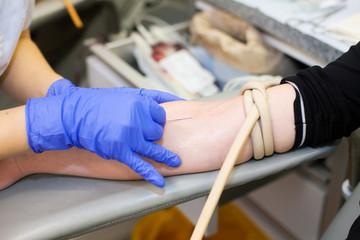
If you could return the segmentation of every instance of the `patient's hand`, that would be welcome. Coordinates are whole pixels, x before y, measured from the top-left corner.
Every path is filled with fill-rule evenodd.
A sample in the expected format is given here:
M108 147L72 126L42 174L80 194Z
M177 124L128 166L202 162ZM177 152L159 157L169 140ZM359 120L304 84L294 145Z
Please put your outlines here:
M158 143L177 154L183 162L179 168L173 168L148 160L165 176L214 170L220 168L232 143L244 120L243 100L240 96L229 99L209 102L191 101L168 102L162 105L166 111L168 119L181 117L192 116L192 119L172 121L167 122L163 137ZM134 179L141 179L138 175L125 165L115 160L105 160L88 151L73 148L65 151L50 151L39 154L30 152L10 158L0 160L0 190L12 184L22 177L35 173L49 173L121 180ZM268 89L268 102L272 116L275 148L276 152L286 152L292 147L295 135L293 113L293 102L295 95L293 88L286 84ZM249 139L236 164L244 162L250 159L252 155L252 147Z

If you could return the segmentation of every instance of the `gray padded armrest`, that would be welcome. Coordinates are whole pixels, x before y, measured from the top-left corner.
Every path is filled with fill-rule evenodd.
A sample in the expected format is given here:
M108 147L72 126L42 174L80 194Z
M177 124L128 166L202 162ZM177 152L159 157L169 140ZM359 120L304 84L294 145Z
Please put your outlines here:
M360 199L360 184L358 184L354 190L351 196L345 203L341 208L335 217L322 236L320 240L333 240L346 239L347 236L352 225L360 213L359 201Z
M208 194L217 175L218 171L170 177L166 177L166 186L163 190L143 181L113 181L51 175L35 175L25 178L9 188L0 192L0 239L10 239L14 240L21 239L52 239L57 238L66 239L77 236L135 218L162 209L182 203L199 197ZM327 157L335 148L335 144L317 148L306 148L284 154L276 154L261 161L251 161L235 167L226 188L244 185L249 182L295 167L303 162Z

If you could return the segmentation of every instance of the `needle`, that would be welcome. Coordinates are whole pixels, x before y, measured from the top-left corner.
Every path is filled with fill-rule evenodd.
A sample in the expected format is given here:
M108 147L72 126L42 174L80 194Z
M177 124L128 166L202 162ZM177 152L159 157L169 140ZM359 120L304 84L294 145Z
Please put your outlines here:
M173 118L169 119L166 120L169 121L184 120L187 119L192 119L195 117L191 116L186 116L188 117Z

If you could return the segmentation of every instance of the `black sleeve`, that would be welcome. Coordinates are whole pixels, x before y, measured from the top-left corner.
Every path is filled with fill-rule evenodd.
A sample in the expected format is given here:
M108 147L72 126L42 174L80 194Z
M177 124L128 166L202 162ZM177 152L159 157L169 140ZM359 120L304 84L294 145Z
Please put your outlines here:
M281 83L291 83L297 90L297 98L294 104L294 108L296 131L296 138L295 147L303 145L314 146L332 141L341 137L351 135L349 134L360 126L360 41L357 45L353 46L345 53L340 57L323 68L316 66L299 71L295 76L284 78Z
M360 215L354 222L351 227L350 229L347 237L346 240L356 240L360 239Z

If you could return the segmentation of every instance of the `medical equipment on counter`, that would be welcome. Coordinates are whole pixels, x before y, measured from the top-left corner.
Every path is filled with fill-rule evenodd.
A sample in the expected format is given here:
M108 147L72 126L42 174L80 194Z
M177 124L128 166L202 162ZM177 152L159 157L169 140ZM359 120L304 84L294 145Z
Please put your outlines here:
M204 47L200 46L194 46L192 45L188 47L190 51L205 68L212 73L216 80L216 84L218 85L221 90L223 90L223 88L229 81L233 79L242 76L246 76L250 74L248 73L232 67L225 63L213 57Z
M189 27L191 35L190 42L193 45L203 46L213 57L236 69L252 74L269 74L278 67L282 60L283 54L265 44L259 31L248 22L238 17L220 10L215 9L209 12L199 12L194 15Z
M337 0L335 5L330 5L327 7L323 8L321 13L317 15L311 17L307 19L304 19L296 17L289 18L286 23L292 26L310 25L311 27L311 32L316 33L324 33L324 27L320 24L323 22L331 15L336 13L341 10L346 6L345 2L338 1Z
M180 39L178 36L172 37L169 32L158 26L151 26L149 32L142 24L137 24L137 27L140 34L134 32L131 36L135 43L136 48L134 54L142 71L151 76L157 79L172 92L181 97L189 99L201 96L209 96L219 91L218 87L214 84L215 80L214 76L199 63L196 59L189 51L184 43ZM144 18L148 20L153 18Z
M349 17L335 23L329 26L324 29L324 33L334 38L348 43L352 45L355 45L358 41L359 43L360 35L360 29L359 25L360 19L360 12Z
M126 38L103 44L94 44L92 39L88 40L92 54L86 58L88 82L91 87L112 87L129 86L141 88L151 88L174 93L174 94L183 96L183 98L190 99L194 97L184 90L179 95L156 76L156 72L152 71L144 57L140 57L136 48L133 38ZM216 78L216 84L221 89L230 80L240 76L249 75L247 73L237 70L214 58L201 46L186 46L201 64L208 71ZM178 32L182 36L186 34L188 29L188 22L182 22L168 27L161 27L163 32L165 32L167 37L172 39L176 38L177 34L173 35L173 31ZM286 69L294 69L288 64L286 64ZM183 88L177 88L177 92L181 91ZM175 39L175 41L182 43L181 40ZM151 63L154 60L150 59Z
M244 107L246 114L246 119L231 146L209 195L191 237L191 240L201 240L210 221L212 215L215 209L236 161L238 158L250 134L252 140L254 156L255 159L260 159L266 156L271 156L274 152L274 147L272 131L271 117L267 105L265 89L271 86L279 84L279 80L275 80L263 83L255 82L249 82L242 87L239 94L244 94ZM261 130L258 122L259 118L261 119Z

